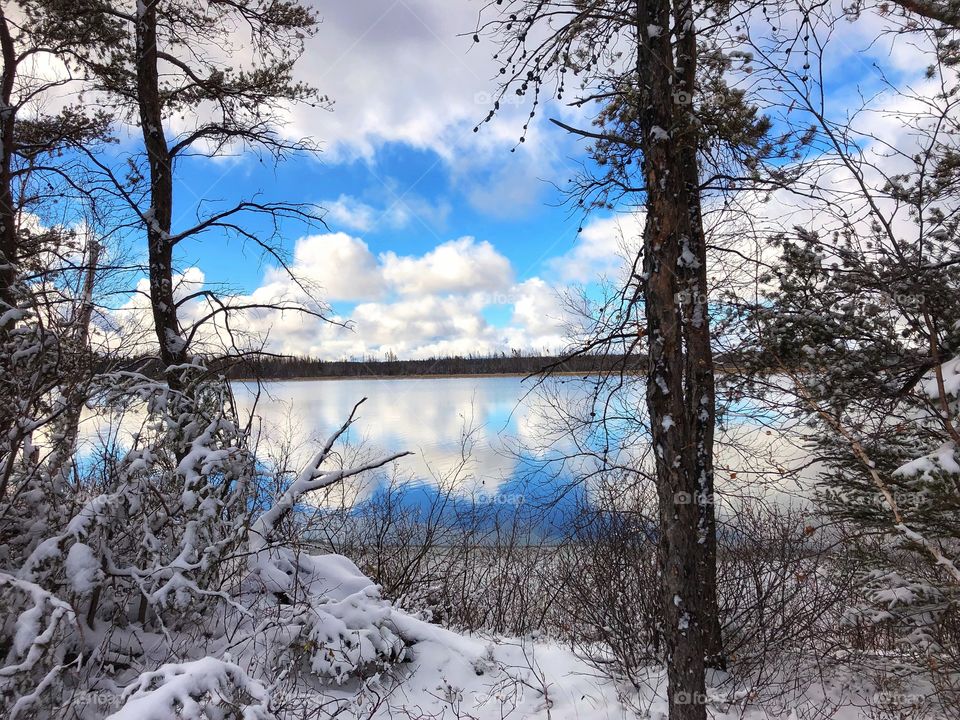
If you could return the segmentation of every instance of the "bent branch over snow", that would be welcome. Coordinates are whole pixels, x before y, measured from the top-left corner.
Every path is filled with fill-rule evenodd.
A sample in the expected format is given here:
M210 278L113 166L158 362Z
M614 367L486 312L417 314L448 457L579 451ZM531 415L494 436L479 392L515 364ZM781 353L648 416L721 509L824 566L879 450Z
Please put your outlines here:
M259 575L268 590L274 592L286 592L292 588L293 578L271 562L269 548L271 536L278 522L307 494L330 486L344 480L381 467L402 457L412 454L408 451L398 453L352 468L325 470L321 468L331 455L334 445L356 420L357 409L367 400L363 397L353 408L348 418L340 428L331 435L320 450L292 484L276 501L272 507L261 515L251 526L248 537L250 556L250 571Z

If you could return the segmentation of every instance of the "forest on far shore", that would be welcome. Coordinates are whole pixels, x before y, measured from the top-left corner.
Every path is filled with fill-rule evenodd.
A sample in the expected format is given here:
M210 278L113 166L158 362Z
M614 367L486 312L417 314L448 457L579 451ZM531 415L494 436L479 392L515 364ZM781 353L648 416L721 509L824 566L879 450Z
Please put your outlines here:
M571 356L503 354L489 356L475 355L417 359L375 358L340 360L333 361L307 357L285 356L254 356L240 360L231 366L227 376L232 379L297 379L353 377L451 376L458 375L522 375L537 374L547 370L556 373L589 373L606 372L620 368L642 370L642 358L617 355L588 354Z
M461 376L499 375L514 376L572 374L638 374L644 371L647 356L642 354L598 353L543 354L514 352L489 355L474 354L416 359L399 359L388 354L385 358L373 357L326 360L307 356L275 355L260 353L240 357L232 356L204 359L205 367L232 380L277 380L306 379ZM100 358L100 370L117 369L138 372L153 378L161 378L164 369L155 356L138 356L126 359ZM759 360L742 353L725 353L715 358L718 371L731 372L748 360L756 365Z

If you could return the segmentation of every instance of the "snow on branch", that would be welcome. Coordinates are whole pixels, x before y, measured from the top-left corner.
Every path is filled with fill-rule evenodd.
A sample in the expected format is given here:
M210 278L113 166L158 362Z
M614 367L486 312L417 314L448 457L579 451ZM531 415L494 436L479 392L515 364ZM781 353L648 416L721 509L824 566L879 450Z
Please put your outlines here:
M237 665L210 657L205 657L191 662L165 664L155 671L144 673L124 691L125 702L121 709L109 716L107 720L199 720L209 718L208 706L220 705L222 710L235 712L224 712L222 716L241 717L245 720L267 720L275 717L269 710L269 694L262 684L252 679Z
M4 687L7 679L30 670L50 651L60 629L65 625L76 625L74 609L67 603L33 582L18 578L4 572L0 572L0 588L7 587L19 592L30 599L31 604L15 618L11 654L6 665L0 668L0 690ZM6 605L8 613L12 605ZM48 620L43 622L45 614ZM6 620L13 621L11 616Z
M268 562L265 553L274 529L283 516L290 512L305 495L327 487L347 479L384 466L402 457L412 454L408 451L396 453L363 464L356 467L325 470L322 466L329 458L336 443L357 419L357 410L367 400L363 397L353 408L347 420L328 439L292 484L276 500L274 504L251 525L248 536L251 571L259 574L270 590L276 592L287 590L290 585L290 577Z

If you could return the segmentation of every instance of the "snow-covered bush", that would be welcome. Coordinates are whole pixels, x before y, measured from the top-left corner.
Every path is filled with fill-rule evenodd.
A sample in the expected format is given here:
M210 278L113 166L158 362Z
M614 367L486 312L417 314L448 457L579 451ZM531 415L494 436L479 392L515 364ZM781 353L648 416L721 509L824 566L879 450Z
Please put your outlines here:
M240 717L244 720L270 720L275 717L269 710L270 695L264 685L252 679L237 665L208 657L189 662L166 664L154 671L144 673L123 692L123 708L110 716L110 720L166 720L174 716L186 720L213 720L217 718Z
M958 457L960 419L958 361L954 356L960 331L960 276L955 265L956 243L947 231L892 249L887 238L861 238L852 232L828 238L800 229L774 239L782 259L766 303L753 311L757 330L757 374L775 378L779 410L793 396L795 414L806 426L805 440L812 457L819 462L819 500L831 523L860 572L861 600L850 607L847 620L866 643L862 650L905 653L939 683L949 704L960 700L955 691L960 674L960 468ZM904 273L904 263L918 267L916 272Z
M97 473L80 473L55 496L32 490L33 477L46 477L41 461L33 468L20 464L11 476L12 490L2 500L0 590L4 621L0 629L0 705L14 715L30 707L69 708L76 693L105 692L123 706L117 717L219 717L224 707L242 708L243 717L268 717L270 679L283 670L334 684L374 673L405 656L406 641L394 623L394 609L352 562L338 555L315 556L300 547L294 515L310 493L394 461L398 454L353 467L339 467L335 444L356 418L352 413L292 482L275 476L257 462L233 413L228 385L196 366L184 369L185 389L179 396L164 383L132 373L114 373L102 379L101 403L142 403L146 419L120 454L95 463L78 457L77 467L97 468Z

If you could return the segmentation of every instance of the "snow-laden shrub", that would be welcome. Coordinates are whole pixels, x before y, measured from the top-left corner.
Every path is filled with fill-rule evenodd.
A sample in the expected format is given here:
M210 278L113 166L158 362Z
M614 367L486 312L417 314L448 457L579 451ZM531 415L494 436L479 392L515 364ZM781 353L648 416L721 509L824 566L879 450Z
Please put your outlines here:
M299 548L297 508L310 493L391 462L395 456L343 468L333 446L354 421L354 414L336 431L295 479L272 474L258 463L234 415L227 383L207 379L201 367L184 368L185 387L182 393L137 374L119 373L105 378L102 402L124 404L135 398L146 408L145 421L120 454L76 463L86 469L53 496L33 489L36 478L49 478L42 460L32 467L20 464L11 475L14 490L1 500L0 602L4 611L0 634L0 709L14 716L30 714L43 705L45 716L62 714L88 692L100 693L96 712L84 705L87 716L100 717L108 709L118 710L117 717L270 717L268 687L279 674L310 675L320 684L373 674L404 657L407 642L395 624L395 610L351 561L337 555L313 556Z
M272 720L275 716L269 710L269 694L264 685L252 679L237 665L212 658L206 657L192 662L166 664L154 671L144 673L123 692L123 708L110 716L110 720L167 720L174 717L183 720L217 720L240 717L244 720Z
M63 691L56 680L63 669L71 663L67 656L79 630L73 607L36 583L29 582L4 572L0 572L0 657L3 663L0 667L0 703L9 707L11 715L34 710L38 706L59 698Z

